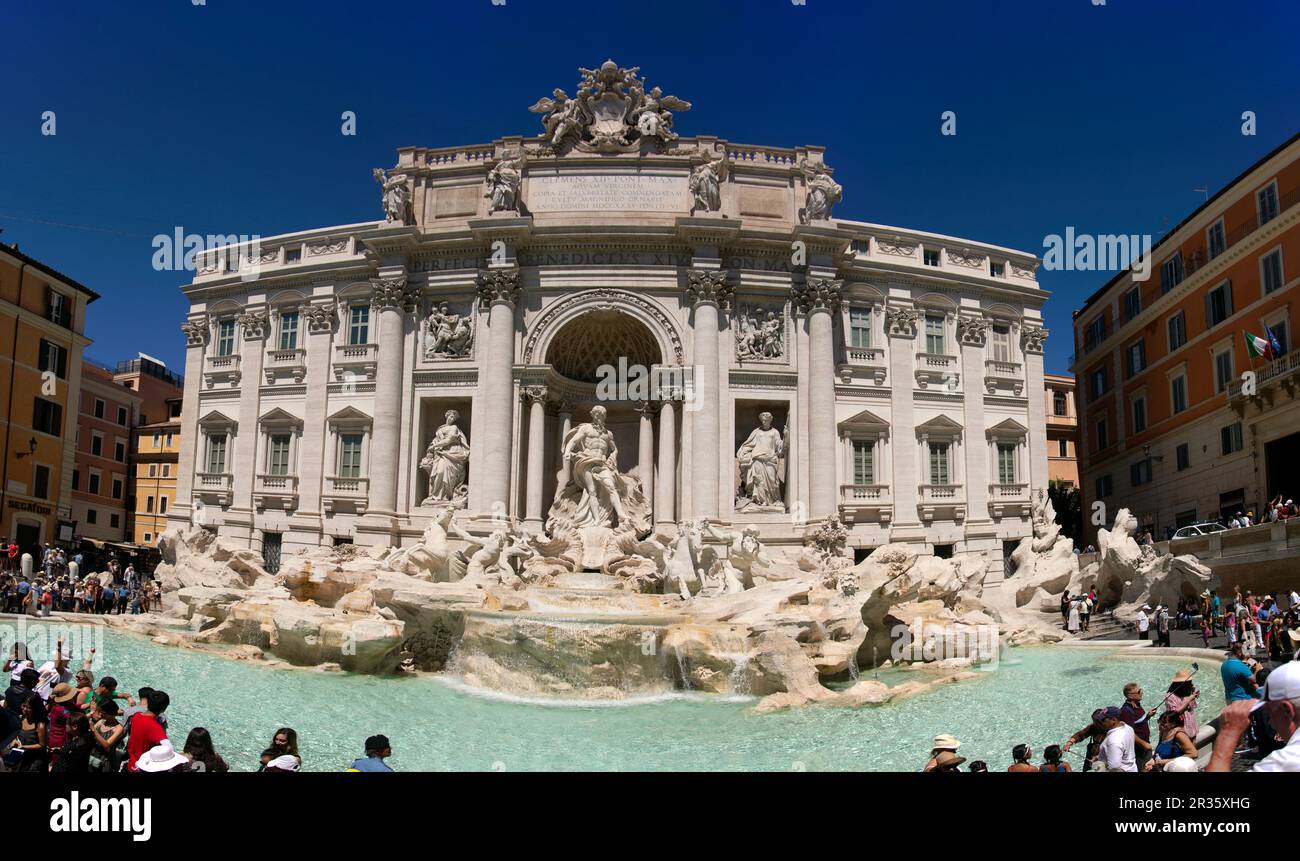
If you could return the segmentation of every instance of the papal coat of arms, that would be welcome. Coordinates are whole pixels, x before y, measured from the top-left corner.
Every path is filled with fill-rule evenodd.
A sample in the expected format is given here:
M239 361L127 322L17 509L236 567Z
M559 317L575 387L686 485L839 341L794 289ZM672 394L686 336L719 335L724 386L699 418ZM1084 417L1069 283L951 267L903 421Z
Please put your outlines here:
M657 86L646 91L644 79L638 77L639 67L625 69L608 60L596 70L580 68L581 78L575 97L571 99L563 89L557 89L530 107L530 111L542 114L543 132L541 136L545 148L557 153L573 146L585 151L620 151L633 149L648 141L662 147L676 140L679 136L672 131L673 113L690 110L690 103L663 93Z

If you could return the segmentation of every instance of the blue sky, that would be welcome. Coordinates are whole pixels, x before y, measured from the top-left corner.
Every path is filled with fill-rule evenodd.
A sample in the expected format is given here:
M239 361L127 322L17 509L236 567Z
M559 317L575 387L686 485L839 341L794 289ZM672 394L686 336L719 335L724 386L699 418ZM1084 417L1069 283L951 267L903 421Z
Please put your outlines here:
M0 71L5 100L0 125L0 237L104 294L91 308L89 355L111 362L143 351L182 365L183 273L153 271L151 238L175 231L267 235L379 217L372 167L393 165L396 147L464 145L539 130L527 107L558 85L572 91L578 68L612 58L695 105L676 129L761 145L821 144L846 191L836 215L963 236L1042 254L1045 235L1065 232L1163 234L1219 187L1300 128L1300 65L1289 43L1300 22L1297 3L1106 0L888 2L657 0L653 3L456 0L383 3L125 0L117 3L20 3L8 9ZM1108 273L1046 272L1049 371L1064 371L1071 349L1070 312L1109 277ZM357 136L339 134L341 112L357 113ZM956 111L957 135L940 135L940 114ZM41 135L41 112L56 112L57 135ZM1258 135L1241 135L1241 113L1258 116Z

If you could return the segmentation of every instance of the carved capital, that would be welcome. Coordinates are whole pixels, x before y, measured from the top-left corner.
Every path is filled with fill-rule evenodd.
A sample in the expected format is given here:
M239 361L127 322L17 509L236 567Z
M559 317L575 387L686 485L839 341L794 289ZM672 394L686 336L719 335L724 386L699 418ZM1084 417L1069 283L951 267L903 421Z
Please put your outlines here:
M310 333L317 334L326 334L332 331L335 318L336 308L335 302L331 300L326 303L306 303L300 306L300 311Z
M884 311L884 315L887 332L891 335L910 338L916 337L920 314L916 309L907 307L887 306Z
M517 304L521 292L519 271L515 269L496 269L479 272L476 288L480 303L480 307L485 309L498 302L508 303L512 308Z
M961 343L974 346L981 346L985 344L990 326L989 321L983 318L973 317L963 317L959 316L956 322L957 333Z
M1021 336L1022 347L1025 353L1043 353L1044 345L1049 333L1045 328L1034 326L1026 326L1022 329Z
M385 309L396 309L400 311L409 311L413 309L418 299L418 288L408 284L406 276L402 275L386 278L371 278L372 292L372 305L377 311Z
M635 410L643 416L652 419L659 413L661 406L659 402L646 400L648 401L643 401L636 405Z
M267 336L269 329L269 321L268 314L263 311L249 311L237 316L237 322L243 329L243 336L245 340L261 340Z
M187 347L201 347L207 344L209 333L209 326L206 318L199 318L185 321L181 323L180 327L187 340Z
M728 307L735 290L727 284L727 275L726 271L702 270L691 270L688 274L687 295L692 305L704 302L712 302L724 307Z
M843 282L833 279L820 278L818 279L809 279L803 283L792 286L791 293L794 304L805 313L817 310L837 311L843 301Z
M524 404L530 406L535 403L540 403L545 405L548 395L548 390L546 386L538 385L521 387L519 395Z

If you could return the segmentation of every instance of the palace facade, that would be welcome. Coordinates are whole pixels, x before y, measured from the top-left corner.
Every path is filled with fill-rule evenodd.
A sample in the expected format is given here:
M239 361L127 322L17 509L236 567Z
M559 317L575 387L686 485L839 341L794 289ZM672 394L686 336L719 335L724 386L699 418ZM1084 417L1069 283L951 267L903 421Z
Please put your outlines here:
M1005 550L1031 532L1030 503L1047 482L1041 305L1034 255L974 241L832 216L842 192L818 147L780 148L676 136L671 118L689 107L610 63L585 73L576 95L541 100L544 134L464 147L399 149L395 169L377 172L385 220L316 229L205 252L185 293L190 302L178 480L171 525L201 524L276 561L280 551L326 543L413 544L437 511L452 504L464 529L479 535L512 516L537 533L573 477L565 444L602 405L618 471L636 487L654 530L669 534L688 517L757 526L770 545L797 547L807 532L838 514L857 553L891 541L914 541L939 554L987 553L996 579Z

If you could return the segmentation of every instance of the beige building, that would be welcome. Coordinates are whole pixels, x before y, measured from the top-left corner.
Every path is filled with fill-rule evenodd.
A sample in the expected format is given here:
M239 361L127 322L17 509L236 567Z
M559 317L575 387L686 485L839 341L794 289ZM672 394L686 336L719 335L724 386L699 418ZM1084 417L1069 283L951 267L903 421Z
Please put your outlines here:
M1046 414L1046 430L1048 461L1048 480L1077 487L1079 483L1077 459L1078 429L1078 418L1075 400L1075 379L1068 375L1045 374Z
M132 543L154 547L159 537L167 528L167 518L175 499L178 459L181 439L180 424L181 398L169 398L164 405L168 420L139 426L134 433L134 474L132 484L134 507L132 519Z

